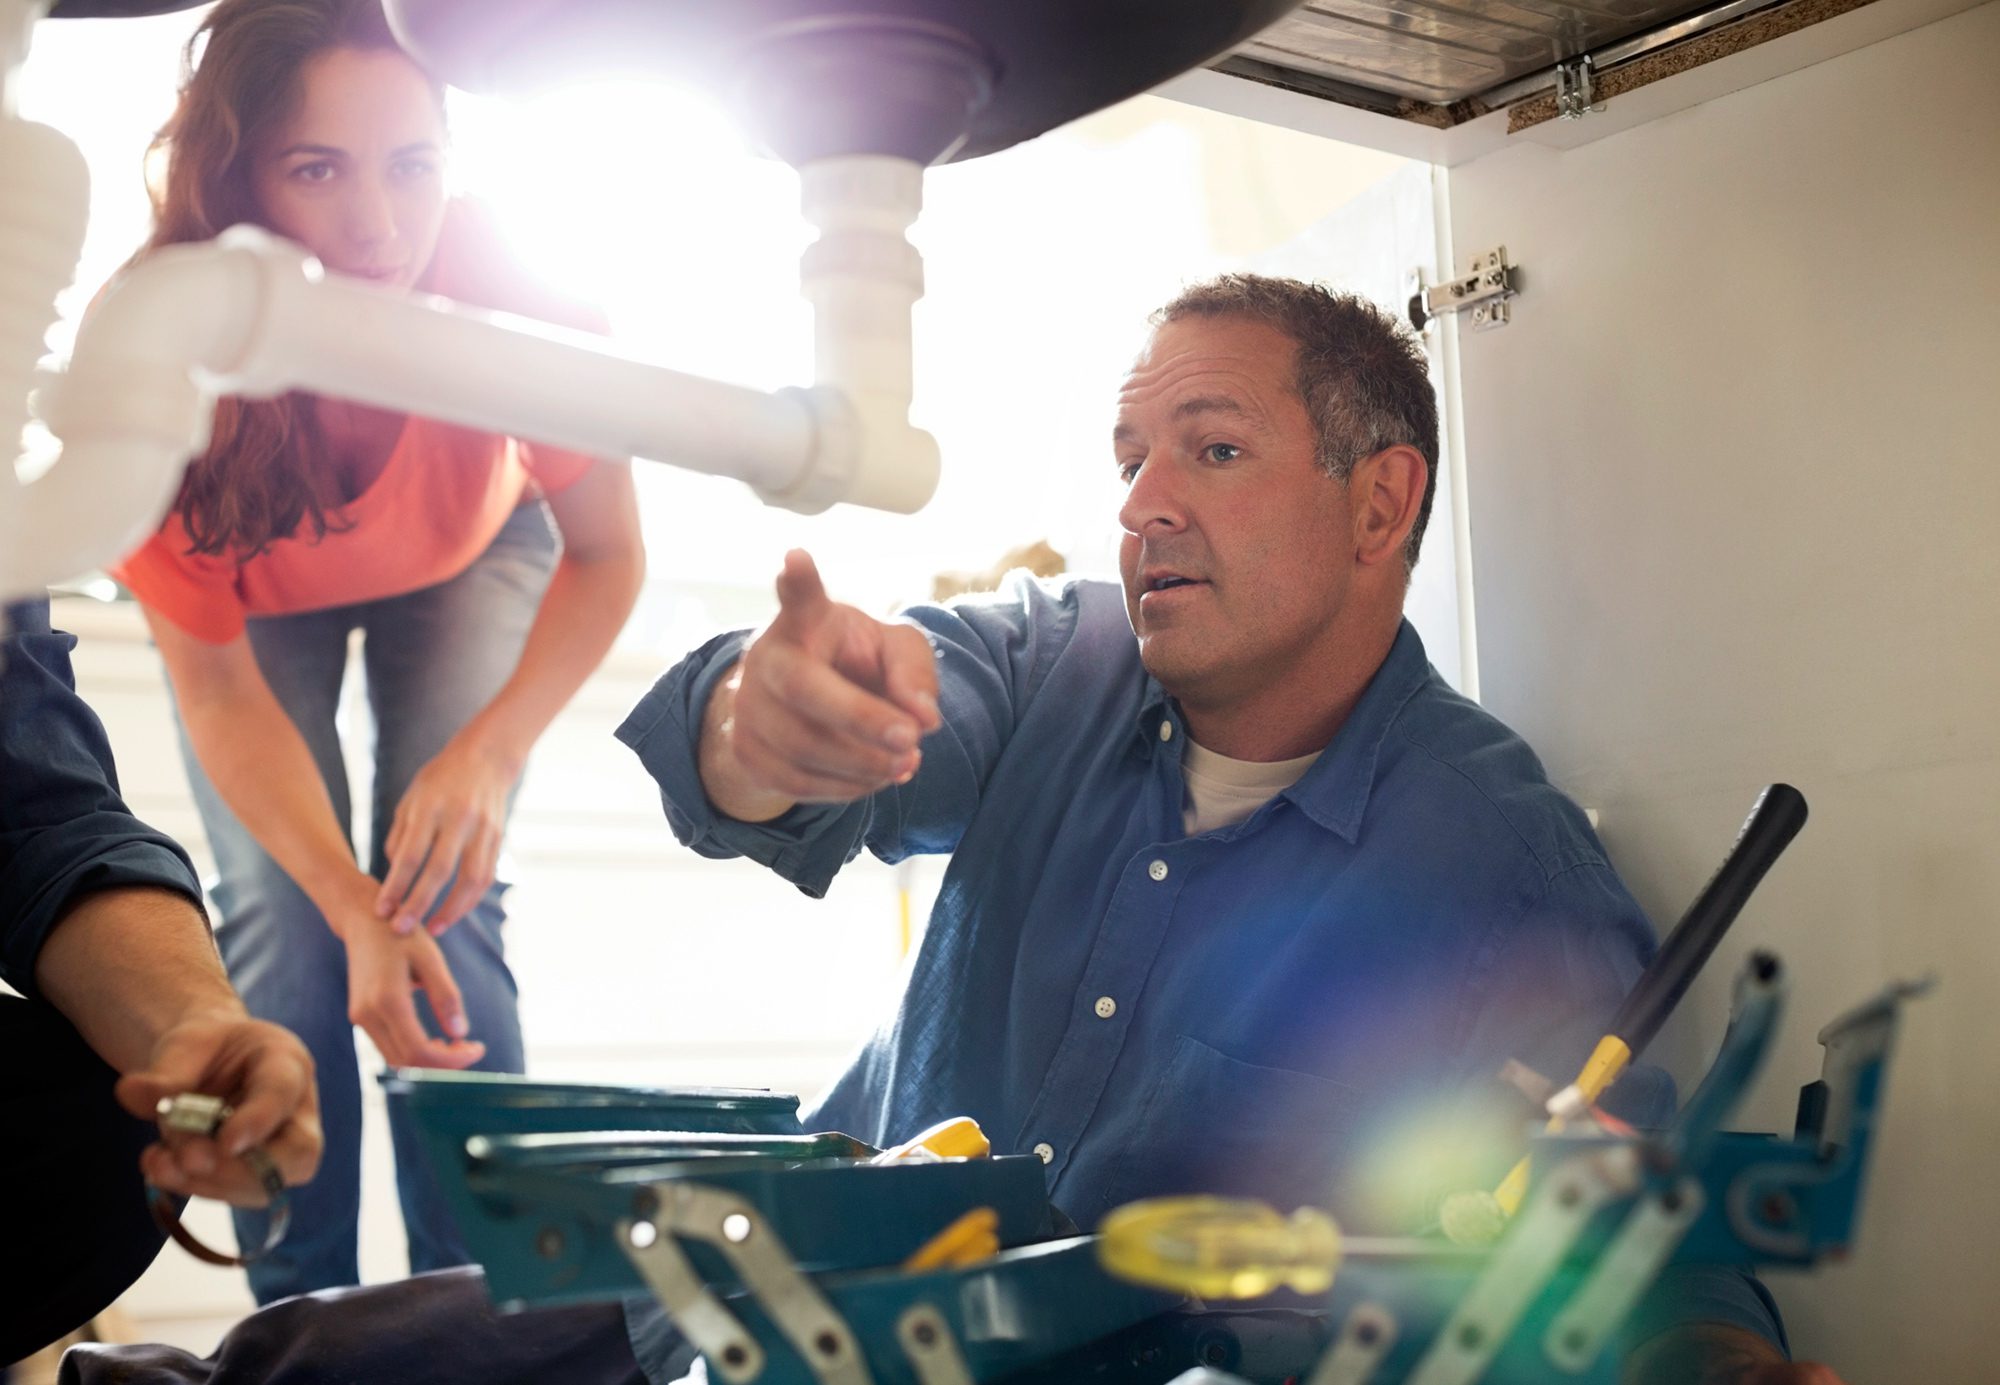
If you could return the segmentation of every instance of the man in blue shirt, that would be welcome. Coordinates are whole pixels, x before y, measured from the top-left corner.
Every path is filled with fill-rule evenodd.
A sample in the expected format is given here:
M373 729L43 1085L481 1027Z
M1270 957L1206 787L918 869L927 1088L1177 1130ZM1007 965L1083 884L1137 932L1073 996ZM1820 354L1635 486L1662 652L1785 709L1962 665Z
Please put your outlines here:
M75 640L50 628L46 601L0 610L0 976L23 997L0 997L0 1186L7 1199L9 1287L0 1320L0 1369L76 1329L137 1278L165 1240L146 1209L140 1175L169 1191L260 1204L264 1191L242 1162L227 1156L239 1144L263 1144L289 1182L302 1182L315 1171L320 1143L310 1056L290 1032L247 1017L210 942L197 877L180 846L133 818L120 798L103 726L75 693L67 656ZM158 1099L186 1090L224 1096L237 1110L215 1137L163 1145L151 1118Z
M712 641L665 677L619 731L658 781L676 835L702 854L751 856L816 896L862 847L891 862L916 852L951 852L951 863L900 1008L807 1120L888 1144L951 1114L975 1116L1000 1150L1042 1157L1054 1201L1086 1228L1134 1197L1203 1191L1333 1207L1353 1231L1409 1230L1439 1191L1491 1182L1512 1157L1466 1137L1509 1057L1561 1079L1575 1072L1655 946L1651 930L1584 819L1515 734L1441 682L1400 610L1430 508L1437 450L1436 406L1419 346L1378 309L1292 281L1232 276L1185 292L1164 310L1119 399L1113 458L1123 482L1121 583L1011 581L998 596L883 622L829 600L804 553L787 557L772 625ZM1703 1339L1700 1366L1717 1379L1818 1380L1823 1368L1786 1365L1766 1299L1743 1277L1717 1273L1685 1285L1675 1315L1713 1320L1652 1351ZM1659 1073L1627 1078L1624 1105L1658 1121L1672 1109Z

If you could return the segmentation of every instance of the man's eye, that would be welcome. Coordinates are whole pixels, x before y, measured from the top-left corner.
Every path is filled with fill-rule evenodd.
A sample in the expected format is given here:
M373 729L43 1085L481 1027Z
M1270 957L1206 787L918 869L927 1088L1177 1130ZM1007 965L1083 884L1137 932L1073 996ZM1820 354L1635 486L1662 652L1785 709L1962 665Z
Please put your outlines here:
M400 162L395 168L398 175L406 178L419 179L431 176L437 171L438 165L433 159L408 159Z
M292 170L290 176L295 180L308 183L320 183L328 180L336 173L330 161L319 160L296 166Z
M1141 464L1137 461L1120 462L1117 473L1120 480L1128 486L1134 479Z
M1229 463L1241 454L1241 448L1235 445L1226 443L1214 443L1203 449L1203 456L1209 460L1219 463Z

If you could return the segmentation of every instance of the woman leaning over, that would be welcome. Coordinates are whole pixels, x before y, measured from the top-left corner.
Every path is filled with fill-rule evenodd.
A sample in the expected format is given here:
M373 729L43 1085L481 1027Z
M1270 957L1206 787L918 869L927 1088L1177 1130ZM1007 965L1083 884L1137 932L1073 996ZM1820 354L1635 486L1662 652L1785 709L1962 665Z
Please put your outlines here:
M327 1147L319 1178L296 1193L288 1242L250 1272L258 1300L356 1281L361 1095L351 1024L360 1024L390 1064L522 1070L514 980L504 960L496 863L511 799L532 745L606 652L635 601L644 566L629 467L305 394L269 401L227 400L165 526L117 571L142 603L171 679L187 766L218 868L219 948L252 1013L295 1029L317 1060ZM374 0L222 0L193 39L179 103L158 144L166 156L150 250L252 221L306 246L330 271L540 317L577 317L534 295L506 272L478 215L447 197L441 177L446 138L441 89L396 48ZM336 713L351 632L362 633L373 773L367 870L357 863ZM407 1131L392 1127L413 1271L463 1262L464 1251Z

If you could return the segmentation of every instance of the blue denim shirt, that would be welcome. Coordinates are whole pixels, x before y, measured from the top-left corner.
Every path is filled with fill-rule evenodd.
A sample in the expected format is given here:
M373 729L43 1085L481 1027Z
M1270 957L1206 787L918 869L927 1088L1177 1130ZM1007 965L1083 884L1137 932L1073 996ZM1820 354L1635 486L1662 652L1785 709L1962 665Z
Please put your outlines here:
M9 606L0 635L0 976L25 995L35 996L34 966L44 940L71 905L88 892L140 884L179 892L200 907L200 882L180 845L131 816L119 795L112 754L101 722L76 693L69 658L75 637L52 629L46 600Z
M748 636L715 639L666 674L618 731L658 782L675 835L705 856L750 856L817 897L864 846L889 862L920 851L952 856L899 1009L807 1119L887 1145L953 1114L976 1117L1000 1151L1044 1154L1053 1200L1085 1228L1130 1199L1193 1190L1331 1207L1354 1232L1411 1231L1445 1188L1489 1184L1518 1154L1519 1109L1495 1103L1497 1070L1511 1057L1561 1081L1573 1075L1655 947L1652 927L1610 866L1583 812L1554 788L1522 739L1441 681L1408 623L1345 724L1306 775L1240 823L1189 839L1182 830L1184 725L1176 705L1142 667L1117 584L1085 580L1044 584L1016 577L996 596L910 611L937 650L943 719L913 780L851 805L806 805L756 827L720 817L707 805L694 756L703 707ZM1644 1068L1620 1083L1626 1114L1657 1123L1672 1113L1671 1083ZM1507 1110L1510 1142L1467 1138L1493 1110Z

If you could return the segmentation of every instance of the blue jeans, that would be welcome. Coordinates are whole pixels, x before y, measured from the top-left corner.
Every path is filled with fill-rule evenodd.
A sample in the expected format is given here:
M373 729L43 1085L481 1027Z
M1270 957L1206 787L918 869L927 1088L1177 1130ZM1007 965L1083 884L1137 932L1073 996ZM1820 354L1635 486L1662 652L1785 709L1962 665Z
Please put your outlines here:
M363 666L373 729L373 783L368 872L381 879L387 868L383 842L398 803L413 777L498 691L514 671L560 550L544 506L524 503L470 568L448 581L401 596L356 605L248 621L248 635L263 675L308 745L342 826L352 835L351 798L335 721L351 631L364 632ZM211 891L222 919L215 935L230 976L252 1014L296 1031L316 1060L326 1150L316 1179L292 1193L293 1221L285 1243L247 1272L259 1304L307 1291L358 1283L357 1228L360 1201L361 1087L348 1002L345 950L313 903L241 825L200 767L183 727L180 744L219 875ZM462 994L473 1037L487 1045L480 1071L523 1072L516 986L502 951L504 881L498 882L439 942ZM410 1130L392 1114L391 1131L412 1273L464 1264L469 1258ZM262 1236L262 1214L237 1215L238 1241L254 1245ZM420 993L418 1015L430 1034L441 1034Z

